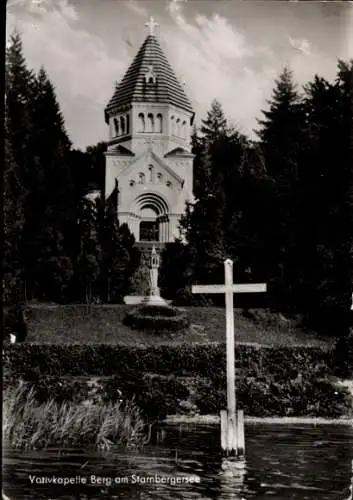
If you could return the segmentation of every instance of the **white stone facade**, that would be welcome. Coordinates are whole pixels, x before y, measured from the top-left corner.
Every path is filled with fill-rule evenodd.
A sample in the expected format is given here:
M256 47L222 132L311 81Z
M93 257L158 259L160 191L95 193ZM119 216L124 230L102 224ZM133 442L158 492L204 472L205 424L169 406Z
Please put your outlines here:
M129 105L110 113L108 121L109 133L108 149L106 155L105 198L109 198L117 184L119 189L117 212L120 224L127 223L137 242L154 240L163 243L171 242L179 236L178 222L186 207L186 202L193 200L193 156L191 152L191 125L194 114L167 103L133 102ZM155 236L151 238L151 230Z

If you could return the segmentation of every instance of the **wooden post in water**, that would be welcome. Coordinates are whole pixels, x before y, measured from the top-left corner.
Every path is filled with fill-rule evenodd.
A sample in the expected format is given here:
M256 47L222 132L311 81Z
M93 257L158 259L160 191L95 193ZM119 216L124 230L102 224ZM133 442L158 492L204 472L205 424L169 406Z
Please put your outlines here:
M234 451L237 455L238 445L237 441L238 435L237 425L236 406L235 379L235 358L234 325L233 288L232 290L233 280L233 261L228 259L224 262L225 274L225 296L226 318L226 355L227 377L227 425L228 441L226 450L229 455Z
M267 288L266 284L243 284L239 285L233 284L233 261L229 259L224 261L225 275L225 285L196 285L192 286L192 293L225 293L226 317L226 349L227 393L227 410L220 411L221 429L221 448L227 455L244 455L245 451L244 418L244 413L242 409L237 412L236 405L235 376L235 358L234 351L235 347L234 332L234 318L233 293L251 293L266 292Z

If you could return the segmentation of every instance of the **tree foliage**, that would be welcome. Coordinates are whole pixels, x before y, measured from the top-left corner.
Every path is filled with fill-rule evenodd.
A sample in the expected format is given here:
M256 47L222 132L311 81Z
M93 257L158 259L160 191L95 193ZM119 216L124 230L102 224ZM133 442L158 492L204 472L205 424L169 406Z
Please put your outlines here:
M21 290L26 299L65 302L75 300L91 301L95 295L119 301L129 288L131 274L138 264L139 255L134 240L127 227L118 227L116 208L112 210L103 204L95 206L84 196L94 187L102 191L106 145L102 142L87 148L85 152L74 150L67 133L54 86L44 68L40 69L37 75L28 69L24 58L20 34L15 32L11 35L6 57L6 119L4 196L5 202L5 276L4 285L8 301L16 301Z
M318 75L300 91L291 72L286 67L275 83L272 95L258 122L258 141L250 141L229 126L219 103L213 102L199 130L193 130L192 143L194 155L194 203L188 205L181 226L186 243L180 253L184 255L182 267L170 249L166 259L178 263L178 288L182 277L185 297L192 301L190 287L192 283L223 283L223 260L229 256L234 262L234 279L238 281L266 281L268 285L268 304L281 312L301 314L309 326L340 335L346 335L352 290L353 184L352 154L353 96L352 92L353 72L352 62L346 63L339 61L336 80L330 83Z
M335 80L331 82L317 75L303 89L299 89L290 70L286 67L274 83L273 92L258 121L257 140L250 140L230 125L220 103L214 100L199 128L195 127L192 136L192 151L194 155L194 201L188 204L180 223L182 238L163 252L160 284L164 295L188 303L204 300L191 295L191 284L221 283L224 279L223 259L230 258L234 261L234 280L239 281L267 281L269 289L268 298L271 307L283 312L301 314L309 325L347 337L352 290L353 224L353 169L352 164L353 96L353 62L339 61ZM30 299L65 301L91 301L96 296L104 301L117 302L132 289L133 281L143 281L146 268L140 266L140 254L129 228L118 223L117 210L118 185L108 201L90 202L85 196L93 187L103 194L106 143L100 142L82 151L73 148L67 133L54 85L43 67L37 75L26 66L20 34L13 32L6 53L5 94L4 245L4 288L6 300L13 302L24 296Z

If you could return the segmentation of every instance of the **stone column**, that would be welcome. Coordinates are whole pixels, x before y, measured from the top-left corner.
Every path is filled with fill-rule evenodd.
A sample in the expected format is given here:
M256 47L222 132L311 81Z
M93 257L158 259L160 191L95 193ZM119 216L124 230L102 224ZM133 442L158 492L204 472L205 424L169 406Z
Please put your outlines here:
M169 241L169 235L168 237L169 230L168 232L169 224L169 219L168 215L165 215L163 221L163 236L164 234L163 241L164 243L168 243Z
M164 220L161 218L159 221L159 240L162 244L164 241Z
M177 215L172 214L174 215L170 216L170 225L169 227L170 231L169 235L169 239L174 240L174 237L177 236L177 229L178 219Z
M167 222L166 217L164 217L163 222L163 243L166 243L167 241Z

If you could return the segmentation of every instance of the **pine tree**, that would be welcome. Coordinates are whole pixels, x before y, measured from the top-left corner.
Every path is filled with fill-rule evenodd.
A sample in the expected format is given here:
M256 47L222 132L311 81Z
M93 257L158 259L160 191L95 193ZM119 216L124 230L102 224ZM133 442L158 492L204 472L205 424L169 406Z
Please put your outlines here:
M211 104L211 108L207 113L206 119L203 119L200 131L203 137L206 141L210 142L214 141L221 136L223 136L227 133L228 129L227 119L226 119L223 111L222 106L218 100L214 99Z
M3 283L4 299L5 303L14 303L25 298L17 296L23 285L23 264L20 251L23 227L24 223L24 211L25 191L22 182L20 170L14 159L6 123L5 120L5 135L4 139L5 149L4 161L3 206L3 251Z
M127 269L130 262L130 257L129 250L122 245L122 236L119 230L119 225L116 208L116 205L111 198L100 203L100 239L102 251L101 277L102 297L103 301L117 303L122 302L124 296L128 291Z
M242 140L241 144L242 150L232 154L238 157L238 164L234 169L233 179L229 179L225 184L227 193L227 206L225 224L225 237L227 253L234 262L234 271L238 280L267 280L268 276L265 271L266 267L265 250L267 244L269 216L268 207L271 191L271 182L268 178L261 149L257 144Z
M268 101L269 106L269 110L262 110L265 119L258 120L260 127L257 133L261 141L261 146L265 156L266 166L268 174L278 179L284 179L284 181L292 179L296 179L298 171L297 159L302 136L300 125L303 118L301 102L301 98L294 82L292 72L286 67L275 82L275 87L270 101Z
M33 128L33 101L35 93L35 76L33 72L28 69L23 54L23 48L20 34L15 30L10 37L10 42L6 52L5 79L6 119L8 130L8 137L12 150L13 157L20 170L23 177L31 166L31 158L29 152L29 144Z
M63 272L63 281L67 280L72 274L72 261L77 245L76 240L77 208L75 194L75 189L70 166L69 155L71 144L66 133L63 120L53 85L42 67L36 80L32 114L34 127L30 142L30 152L34 160L32 168L28 171L27 182L29 193L26 210L26 222L24 230L24 252L26 259L26 278L29 294L40 293L41 286L47 290L46 297L50 300L48 278L41 268L55 267L56 283L52 289L61 289L55 292L56 296L62 295L64 288L58 285L60 268ZM38 262L37 255L39 245L46 245L46 248L40 247L41 258Z
M206 119L202 121L201 135L194 133L193 144L195 157L194 166L194 189L196 200L194 204L187 207L186 213L180 222L184 237L187 242L187 249L184 253L189 257L183 259L187 268L183 274L186 281L198 281L202 283L223 281L223 262L225 258L233 256L229 254L229 225L237 208L236 199L239 186L241 160L246 141L242 135L229 128L221 106L217 101L213 102Z
M173 299L179 303L183 300L186 286L186 278L185 274L189 260L188 257L188 247L181 240L177 240L172 243L167 243L162 253L161 260L161 264L159 272L159 286L161 290L161 294L164 298Z
M302 100L294 82L292 74L286 67L276 82L272 97L269 103L269 110L263 110L264 119L258 120L260 128L257 132L260 138L260 145L263 152L268 176L273 179L268 214L270 221L267 243L268 260L267 264L271 278L270 285L273 292L272 299L275 305L281 309L292 308L295 304L296 274L295 270L296 248L298 238L296 218L300 173L300 166L302 159L302 149L305 142L305 114L303 109Z
M81 296L87 304L91 304L95 294L93 289L99 278L101 266L101 247L99 239L98 224L98 208L95 202L83 199L81 205L79 224L80 236L80 250L77 261L76 272L77 277L76 282L80 285Z
M104 180L105 166L105 153L107 150L107 143L102 141L92 146L88 146L85 153L89 160L89 167L87 183L87 187L97 189L97 188L103 193L105 178Z
M306 181L307 202L303 209L303 213L306 217L306 249L307 259L305 287L308 308L306 312L314 322L315 326L331 329L337 334L344 335L348 332L348 320L352 289L352 253L353 243L352 236L353 210L352 197L353 171L351 162L352 148L351 138L353 121L353 63L344 63L339 61L336 82L332 84L317 76L306 88L306 109L308 120L308 133L310 144L307 166L309 170ZM315 205L309 202L315 198Z
M118 230L120 237L120 241L123 248L127 251L129 258L125 270L125 286L124 284L125 293L128 293L132 285L132 278L134 274L137 270L140 264L141 259L141 255L136 243L135 237L130 231L128 226L125 222L124 224L120 225Z
M35 164L30 148L31 137L34 129L33 118L33 105L35 93L35 74L28 69L23 54L23 48L20 34L15 30L10 37L9 45L6 51L5 80L5 173L4 181L5 197L5 214L5 243L8 253L12 248L14 255L6 254L7 263L11 262L11 275L15 277L16 287L23 290L24 296L26 287L24 270L25 266L23 248L23 227L27 218L28 180L29 172ZM13 221L15 216L19 216L17 222ZM7 238L12 239L11 244Z
M32 296L40 300L59 302L67 302L72 279L74 274L72 261L65 251L64 238L61 232L56 229L55 215L49 207L43 214L43 217L36 229L35 238L32 243L31 250L36 257L32 270L26 270L28 277L33 278L32 287Z

